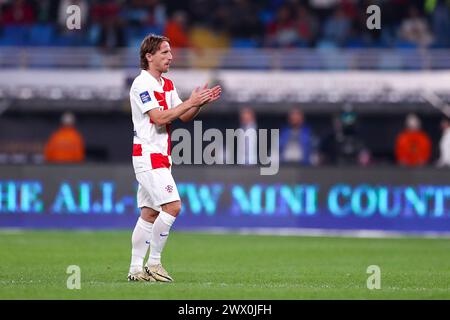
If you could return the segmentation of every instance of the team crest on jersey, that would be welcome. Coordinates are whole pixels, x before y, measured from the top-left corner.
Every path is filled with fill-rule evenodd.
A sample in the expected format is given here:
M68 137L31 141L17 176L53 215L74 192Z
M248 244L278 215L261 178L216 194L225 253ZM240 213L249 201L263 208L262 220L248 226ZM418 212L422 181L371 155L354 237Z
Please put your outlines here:
M172 193L173 189L173 186L169 185L168 184L165 188L165 189L168 193Z
M144 103L144 104L151 101L151 98L148 91L145 91L139 94L141 99L142 103Z

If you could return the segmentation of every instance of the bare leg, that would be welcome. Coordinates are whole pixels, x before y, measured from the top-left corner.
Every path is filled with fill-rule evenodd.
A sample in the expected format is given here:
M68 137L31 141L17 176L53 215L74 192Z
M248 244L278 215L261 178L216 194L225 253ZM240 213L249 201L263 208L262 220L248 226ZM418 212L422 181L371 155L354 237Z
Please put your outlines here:
M171 215L176 218L179 214L181 210L181 202L182 201L178 200L163 205L161 206L163 211Z
M142 207L141 209L141 213L140 217L145 221L153 224L159 214L159 212L151 208L147 207Z

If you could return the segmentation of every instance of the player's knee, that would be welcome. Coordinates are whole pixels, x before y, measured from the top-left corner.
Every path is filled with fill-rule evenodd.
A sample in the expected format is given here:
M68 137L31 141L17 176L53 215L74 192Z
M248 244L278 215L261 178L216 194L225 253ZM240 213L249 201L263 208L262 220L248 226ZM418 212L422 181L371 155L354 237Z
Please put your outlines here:
M173 216L178 216L181 210L181 201L175 201L165 205L163 208L163 210Z
M148 222L153 223L156 219L159 213L159 212L147 207L143 207L142 209L141 207L141 218Z

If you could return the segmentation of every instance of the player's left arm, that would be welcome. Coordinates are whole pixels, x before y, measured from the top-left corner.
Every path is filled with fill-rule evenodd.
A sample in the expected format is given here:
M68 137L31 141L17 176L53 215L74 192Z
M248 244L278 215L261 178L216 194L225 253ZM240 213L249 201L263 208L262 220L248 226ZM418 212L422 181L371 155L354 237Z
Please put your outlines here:
M212 93L211 97L208 101L201 105L200 106L191 108L179 117L183 122L187 122L193 120L199 113L202 107L209 103L211 103L219 99L220 97L221 91L221 87L218 85L211 89ZM206 84L203 88L203 89L207 89L208 84Z

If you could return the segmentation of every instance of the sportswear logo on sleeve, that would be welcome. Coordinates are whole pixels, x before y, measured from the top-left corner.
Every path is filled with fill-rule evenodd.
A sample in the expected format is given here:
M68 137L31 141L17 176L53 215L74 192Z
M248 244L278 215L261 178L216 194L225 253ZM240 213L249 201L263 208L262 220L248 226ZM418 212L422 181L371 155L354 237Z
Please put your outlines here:
M141 99L142 103L144 103L144 104L151 101L151 98L148 91L145 91L139 94Z
M171 193L173 190L173 186L169 185L168 184L165 188L165 190L169 193Z

